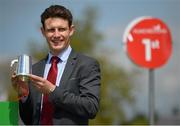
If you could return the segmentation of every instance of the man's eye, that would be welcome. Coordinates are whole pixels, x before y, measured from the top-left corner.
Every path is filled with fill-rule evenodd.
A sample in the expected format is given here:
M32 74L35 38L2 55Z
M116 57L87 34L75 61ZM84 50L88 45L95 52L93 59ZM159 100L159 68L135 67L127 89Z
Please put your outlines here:
M58 31L65 31L67 29L63 28L59 28Z
M56 30L52 29L47 29L48 32L54 32Z

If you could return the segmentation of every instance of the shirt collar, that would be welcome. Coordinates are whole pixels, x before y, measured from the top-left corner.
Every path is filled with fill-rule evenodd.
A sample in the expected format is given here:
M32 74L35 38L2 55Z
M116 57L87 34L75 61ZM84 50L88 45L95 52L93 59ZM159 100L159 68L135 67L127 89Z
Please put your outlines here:
M68 48L67 48L61 52L58 56L61 60L62 62L67 61L68 58L72 49L70 45L69 44ZM47 63L50 63L51 57L53 56L49 51L48 56L48 58Z

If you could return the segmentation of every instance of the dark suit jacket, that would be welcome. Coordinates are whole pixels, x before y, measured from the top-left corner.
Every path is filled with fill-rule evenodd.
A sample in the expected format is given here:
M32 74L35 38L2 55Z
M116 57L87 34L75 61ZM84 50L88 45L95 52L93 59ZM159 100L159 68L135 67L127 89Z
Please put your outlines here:
M91 58L75 52L72 50L67 62L66 66L60 82L60 86L55 88L53 92L49 94L49 99L53 104L55 109L53 117L53 123L58 125L65 124L71 124L69 125L77 124L75 125L82 124L88 124L88 119L94 118L99 108L100 92L100 70L99 65L95 59ZM33 87L31 83L29 84L30 92L28 97L25 102L19 101L20 114L21 118L25 124L39 124L40 117L40 113L41 101L42 94L37 91L35 87ZM33 74L43 77L46 61L46 59L44 59L33 65Z

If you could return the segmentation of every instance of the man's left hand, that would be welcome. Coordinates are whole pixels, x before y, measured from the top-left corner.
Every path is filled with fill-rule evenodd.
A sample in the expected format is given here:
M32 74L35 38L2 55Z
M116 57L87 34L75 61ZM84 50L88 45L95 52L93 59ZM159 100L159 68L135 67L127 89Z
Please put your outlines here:
M42 93L44 94L48 94L54 91L54 90L56 86L47 80L41 77L34 75L30 74L29 76L31 81L32 81L34 86Z

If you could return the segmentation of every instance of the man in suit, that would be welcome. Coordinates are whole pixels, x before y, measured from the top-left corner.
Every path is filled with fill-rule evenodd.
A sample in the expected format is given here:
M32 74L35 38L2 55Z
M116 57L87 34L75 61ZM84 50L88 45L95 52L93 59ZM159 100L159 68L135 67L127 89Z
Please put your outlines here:
M99 108L100 92L100 68L98 62L94 59L81 54L76 52L71 48L70 43L70 38L74 32L74 26L72 23L73 18L71 12L63 6L59 5L52 5L43 12L41 16L41 21L42 25L41 30L43 35L46 39L49 47L49 52L46 58L33 65L32 72L29 76L31 80L29 84L29 95L20 99L19 102L20 115L22 120L25 124L39 124L60 125L67 124L74 125L83 124L87 125L89 119L93 119L96 115ZM12 75L12 83L15 88L18 85L19 81L16 76L17 75Z

